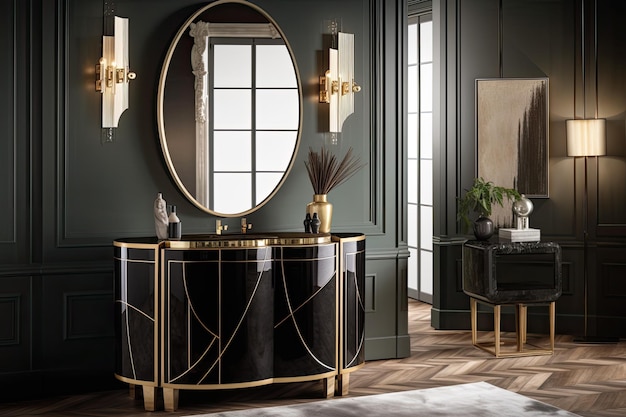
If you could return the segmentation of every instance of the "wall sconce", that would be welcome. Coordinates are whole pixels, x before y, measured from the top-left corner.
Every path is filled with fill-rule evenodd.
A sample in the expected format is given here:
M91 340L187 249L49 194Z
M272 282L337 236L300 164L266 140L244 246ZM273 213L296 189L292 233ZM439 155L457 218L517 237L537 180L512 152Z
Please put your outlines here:
M343 124L347 117L354 112L354 93L358 92L362 89L354 80L354 34L338 32L338 39L337 48L329 48L329 67L325 74L320 77L320 83L319 102L329 104L329 132L332 134L341 132Z
M606 119L573 119L566 121L567 151L567 155L572 157L581 156L585 157L592 156L601 156L606 154Z
M103 35L102 56L96 66L96 73L95 89L102 94L102 128L105 129L103 141L113 141L113 128L117 128L121 115L128 107L128 82L136 77L136 73L129 71L128 46L128 19L114 16L113 25L114 31L112 36Z

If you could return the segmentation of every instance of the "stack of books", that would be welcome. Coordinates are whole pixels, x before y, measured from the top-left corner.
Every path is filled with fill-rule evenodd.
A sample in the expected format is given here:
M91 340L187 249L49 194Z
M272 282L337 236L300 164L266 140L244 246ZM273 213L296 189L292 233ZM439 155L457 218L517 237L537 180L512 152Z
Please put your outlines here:
M500 228L498 234L500 240L514 242L531 242L540 241L540 229L536 229L530 228L526 229L504 228Z

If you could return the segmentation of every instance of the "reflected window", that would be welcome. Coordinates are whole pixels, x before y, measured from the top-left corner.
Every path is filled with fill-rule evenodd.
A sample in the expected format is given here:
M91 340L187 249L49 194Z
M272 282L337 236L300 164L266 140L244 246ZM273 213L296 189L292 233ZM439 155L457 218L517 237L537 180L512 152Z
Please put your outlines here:
M268 202L285 180L294 163L300 138L302 105L302 87L292 50L279 27L266 12L252 3L228 1L211 2L194 12L178 30L169 48L162 68L157 95L157 118L161 147L168 170L179 189L192 204L211 215L226 217L236 217L249 214Z
M262 24L216 24L200 21L191 25L190 35L195 38L191 58L195 84L196 156L195 197L200 204L215 212L226 213L243 212L261 203L270 196L289 168L298 137L300 118L300 103L298 83L294 65L286 44L272 25ZM230 33L228 37L216 35L220 31ZM235 207L242 209L233 211Z
M243 211L260 203L270 195L288 168L296 144L299 122L299 97L296 77L289 51L281 39L239 38L235 39L211 38L207 55L208 65L207 130L209 161L207 181L199 186L204 187L209 207L218 212L232 212Z

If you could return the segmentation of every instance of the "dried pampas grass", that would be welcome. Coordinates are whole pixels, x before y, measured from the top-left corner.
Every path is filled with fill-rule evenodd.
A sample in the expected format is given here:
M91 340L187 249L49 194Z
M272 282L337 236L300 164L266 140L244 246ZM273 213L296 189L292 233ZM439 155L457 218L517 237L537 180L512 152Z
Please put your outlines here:
M314 190L314 194L327 194L334 188L346 181L365 165L360 163L360 158L353 157L353 149L349 148L341 162L337 162L337 157L324 147L318 152L309 147L308 159L305 163L309 177Z

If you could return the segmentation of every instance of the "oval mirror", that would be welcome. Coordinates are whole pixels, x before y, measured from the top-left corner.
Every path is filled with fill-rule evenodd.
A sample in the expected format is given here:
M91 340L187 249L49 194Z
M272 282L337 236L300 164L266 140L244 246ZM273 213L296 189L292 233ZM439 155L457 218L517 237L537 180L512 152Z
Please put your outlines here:
M157 113L160 141L167 167L180 190L191 202L204 211L218 216L233 217L251 213L269 201L283 183L293 164L300 143L302 101L301 84L293 53L282 31L269 15L257 6L244 1L227 0L213 2L194 13L178 31L167 53L160 77L157 101Z

